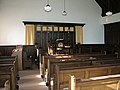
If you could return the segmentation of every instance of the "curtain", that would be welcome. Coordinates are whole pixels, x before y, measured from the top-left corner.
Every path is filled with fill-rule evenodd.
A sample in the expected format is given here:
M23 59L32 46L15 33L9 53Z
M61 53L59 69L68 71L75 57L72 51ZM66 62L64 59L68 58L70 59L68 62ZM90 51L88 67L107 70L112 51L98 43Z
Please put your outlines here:
M35 32L34 34L35 31L34 28L34 25L25 25L25 45L34 45Z
M75 28L76 40L76 44L81 43L79 44L83 44L83 27L81 26L76 26Z

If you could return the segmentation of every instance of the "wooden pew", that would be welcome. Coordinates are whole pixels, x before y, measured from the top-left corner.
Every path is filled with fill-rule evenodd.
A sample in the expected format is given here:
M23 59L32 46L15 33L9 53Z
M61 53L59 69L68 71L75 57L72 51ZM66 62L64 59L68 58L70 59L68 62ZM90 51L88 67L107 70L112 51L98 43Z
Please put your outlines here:
M42 75L45 81L46 81L46 79L48 79L47 82L46 86L47 85L50 83L48 83L50 79L49 78L51 77L52 73L50 69L51 69L52 65L52 64L49 63L52 62L59 62L59 64L61 60L68 60L68 61L72 60L87 61L87 59L91 60L91 61L96 59L103 58L109 58L107 57L111 58L110 57L112 58L114 56L110 55L96 54L87 54L83 55L63 55L49 56L43 56L44 58L43 59L43 63L44 63L42 67L44 67L42 68L44 69L39 71L42 72ZM42 65L41 63L40 67ZM46 71L47 69L47 73ZM54 71L53 69L52 71ZM45 76L46 74L46 77Z
M103 54L83 54L79 55L53 55L47 56L49 55L42 56L40 55L41 60L41 64L43 64L43 66L47 67L48 61L48 60L53 59L51 60L56 59L87 59L91 57L99 58L103 58L114 57L114 55L112 54L107 54L109 55Z
M10 86L11 90L18 89L19 88L17 84L19 82L17 82L19 79L19 75L18 70L17 66L18 68L17 59L16 57L7 56L3 56L1 57L0 58L0 75L10 76L8 77L10 78L6 77L10 80ZM1 77L1 79L2 79L2 78Z
M43 79L45 79L45 78L46 69L48 69L48 63L49 65L48 60L50 61L57 60L66 59L64 60L76 59L74 60L79 59L77 60L83 59L81 60L86 59L93 58L91 59L96 58L104 58L113 57L113 55L97 54L84 54L82 55L55 55L51 56L53 55L49 56L41 56L40 54L40 74Z
M74 76L70 76L69 89L70 90L119 90L120 88L120 84L119 86L120 82L120 74L116 74L114 75L109 75L97 77L87 78L89 79L84 79L76 80Z
M12 64L0 64L0 78L1 80L6 79L8 79L10 82L10 90L15 90L16 88L16 80L15 75L14 68Z
M71 59L69 60L62 59L58 60L48 61L49 65L48 66L48 71L46 79L47 78L46 86L47 84L48 88L51 88L51 82L50 84L51 80L52 78L53 80L55 73L55 65L62 65L64 68L64 66L67 67L73 67L77 66L75 67L79 66L77 67L82 66L86 66L91 65L91 61L87 60L89 61L75 60Z
M72 60L74 59L70 60L72 59L68 60L63 59L59 60L48 60L49 65L48 66L48 71L46 79L47 77L47 83L45 84L49 87L47 88L51 88L51 84L50 83L51 79L54 79L55 71L55 65L59 65L63 67L77 67L84 66L97 65L109 63L109 64L112 63L120 63L120 59L116 58L112 59L114 58L110 59L96 59L92 58L94 59L91 58L90 59L80 60L82 59L78 60Z
M6 79L0 79L0 90L10 90L10 80Z
M21 79L19 77L18 64L18 60L16 56L0 56L0 64L5 64L14 63L15 69L15 71L17 79L17 80Z
M51 60L57 59L58 59L58 60L62 58L63 59L69 59L73 56L69 55L66 55L62 56L64 55L59 55L51 56L45 55L47 56L41 56L41 61L40 65L41 69L41 77L44 78L45 78L46 69L48 68L48 60L53 59Z
M99 64L104 64L109 62L110 63L116 63L120 62L120 59L114 58L115 59L112 58L111 60L106 58L107 59L98 59L94 58L91 58L87 59L80 59L78 60L74 59L76 60L72 59L57 59L59 60L55 59L48 60L48 65L47 78L46 76L47 80L47 84L46 84L47 86L50 82L50 78L52 78L55 73L55 65L62 65L63 67L66 66L64 67L77 66L87 66Z
M43 79L45 80L46 79L45 75L47 75L45 74L50 72L46 72L50 70L47 70L51 67L50 66L49 62L52 61L58 61L59 62L61 60L77 60L78 58L78 60L82 59L80 60L84 59L88 59L89 57L89 55L81 55L80 57L77 55L73 56L75 55L57 55L53 56L43 56L42 58L42 62L41 67L42 65L41 70L41 74ZM92 56L92 55L91 54L91 56Z
M56 90L60 90L61 88L68 87L69 77L70 75L74 75L76 78L77 79L87 79L93 77L108 75L115 74L119 74L120 72L120 64L105 64L101 65L88 66L72 67L66 67L68 68L64 67L59 66L61 65L56 65L55 76L53 82L54 80L54 85L53 89Z
M13 61L13 60L17 63L15 63L17 71L18 71L18 60L17 56L0 56L0 61L5 61L5 62L9 61Z
M0 58L0 63L1 65L5 64L3 65L8 64L12 64L14 68L15 74L16 78L17 77L17 73L18 73L16 66L16 61L14 59L8 60L1 60Z

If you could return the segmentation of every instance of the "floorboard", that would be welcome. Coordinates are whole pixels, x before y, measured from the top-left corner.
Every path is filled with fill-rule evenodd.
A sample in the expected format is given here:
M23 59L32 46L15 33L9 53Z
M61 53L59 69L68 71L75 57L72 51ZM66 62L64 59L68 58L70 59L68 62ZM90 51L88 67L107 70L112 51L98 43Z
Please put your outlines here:
M39 76L39 71L37 70L24 70L19 72L20 76L19 86L19 90L47 90L49 89L45 86L45 82L43 82L43 81Z

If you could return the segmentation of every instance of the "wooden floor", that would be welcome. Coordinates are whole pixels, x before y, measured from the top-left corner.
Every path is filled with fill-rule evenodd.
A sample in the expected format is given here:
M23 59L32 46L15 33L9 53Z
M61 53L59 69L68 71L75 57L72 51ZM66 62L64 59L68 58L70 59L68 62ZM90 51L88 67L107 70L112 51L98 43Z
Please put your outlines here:
M45 84L42 79L41 79L39 75L39 71L37 70L23 70L25 71L21 71L19 72L20 76L19 86L19 90L48 90L48 89L45 85Z

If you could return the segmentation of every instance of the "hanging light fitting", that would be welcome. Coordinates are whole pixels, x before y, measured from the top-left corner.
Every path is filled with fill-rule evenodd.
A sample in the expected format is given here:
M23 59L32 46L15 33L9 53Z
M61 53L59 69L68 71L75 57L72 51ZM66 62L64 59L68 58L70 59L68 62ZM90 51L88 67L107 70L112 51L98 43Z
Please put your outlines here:
M63 6L64 11L62 13L63 16L66 16L67 14L66 10L64 9L66 9L65 6L65 0L64 1L64 8Z
M110 11L106 12L107 17L108 16L111 16L113 14L111 13L113 12Z
M112 14L112 12L110 10L110 4L109 0L108 1L108 12L106 12L107 17L108 16L111 16Z
M44 8L44 9L46 12L50 12L52 9L52 8L49 3L49 0L47 2L47 4Z

